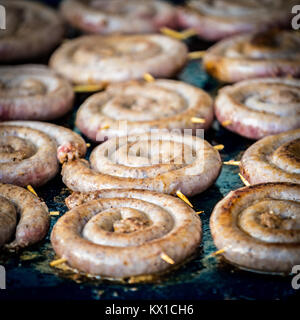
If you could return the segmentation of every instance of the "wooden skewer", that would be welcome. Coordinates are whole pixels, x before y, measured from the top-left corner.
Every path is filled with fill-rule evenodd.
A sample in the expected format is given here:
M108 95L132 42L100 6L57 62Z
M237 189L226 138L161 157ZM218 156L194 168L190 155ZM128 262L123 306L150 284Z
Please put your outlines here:
M246 186L250 186L250 184L246 179L244 176L243 177L241 173L238 174L240 178L245 185Z
M99 85L95 84L96 85L77 85L73 87L73 91L77 93L91 92L95 92L103 90L105 87L104 83Z
M161 253L160 258L166 262L170 264L175 264L175 261L166 254L165 253Z
M217 150L220 151L224 149L224 145L220 144L220 145L213 146L215 147L213 148Z
M192 29L188 29L184 31L180 32L174 30L166 27L164 27L160 29L160 31L161 33L170 37L180 40L184 40L196 35L197 35L197 33L196 31Z
M231 120L228 120L224 121L220 124L225 127L231 125L232 123L232 121Z
M184 39L185 39L198 35L198 34L195 29L189 28L191 29L187 29L181 32L180 32L183 38Z
M210 256L214 256L219 255L225 252L226 250L226 248L222 248L224 249L221 249L212 253Z
M86 147L90 147L92 145L90 143L86 143Z
M193 208L193 206L186 196L185 196L179 189L176 193L177 196L191 207Z
M155 80L155 78L149 73L145 73L144 76L144 80L147 82L154 82Z
M206 52L207 51L202 50L204 51L200 51L190 52L188 54L188 58L191 60L202 59L204 56Z
M105 130L110 128L110 125L107 124L105 125L98 130Z
M223 162L225 165L239 166L240 165L240 161L230 160L231 161Z
M191 120L192 123L198 123L203 124L207 121L205 119L196 117L192 117Z
M37 193L36 192L31 185L28 185L27 187L28 191L29 191L34 194L34 195L38 197Z
M205 212L206 211L200 211L196 212L196 214L201 214Z
M54 267L64 263L68 260L64 258L62 258L55 260L51 261L49 265L52 267Z
M49 213L51 216L56 216L60 215L60 212L58 211L53 211Z

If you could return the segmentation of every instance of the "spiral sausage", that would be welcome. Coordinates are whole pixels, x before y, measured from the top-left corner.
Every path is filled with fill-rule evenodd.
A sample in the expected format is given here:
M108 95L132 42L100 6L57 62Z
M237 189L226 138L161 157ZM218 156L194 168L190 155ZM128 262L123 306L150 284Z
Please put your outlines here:
M176 18L177 16L175 8L170 4L163 1L153 0L116 0L112 1L102 0L63 0L61 7L62 14L70 24L86 32L106 34L115 33L156 33L162 26L176 27Z
M62 174L64 183L73 191L87 192L99 190L105 188L125 188L153 190L159 192L175 194L178 189L188 196L194 195L203 191L209 187L219 175L221 168L220 154L203 139L189 135L173 134L164 131L161 133L147 134L110 139L94 149L90 158L91 167L86 160L79 160L66 163L63 167Z
M42 202L30 192L22 188L12 185L0 183L0 204L1 208L0 221L0 247L4 246L9 249L14 249L26 247L35 243L43 239L46 235L49 228L49 216L48 209L45 203ZM13 242L9 242L12 238Z
M263 79L247 80L238 83L232 86L227 86L219 91L215 104L215 110L216 116L220 123L228 121L230 123L226 128L248 138L259 139L268 135L275 134L294 129L300 128L300 81L280 78Z
M53 229L51 236L51 243L58 256L66 259L69 265L84 272L91 274L117 278L156 273L168 270L170 265L161 259L161 254L165 253L177 263L182 261L192 254L201 241L202 232L200 219L191 208L179 199L168 195L142 190L103 190L85 195L73 194L68 203L85 203L72 209L59 219ZM88 201L92 199L98 200Z
M300 264L300 185L285 183L272 183L268 184L263 184L242 188L232 192L216 205L210 220L210 226L215 244L219 249L225 249L224 256L229 262L236 264L241 267L256 271L278 273L290 273L293 266Z
M0 120L50 120L61 117L66 113L71 110L73 104L74 94L71 85L64 79L46 67L41 65L24 65L20 66L10 66L0 67Z
M247 79L254 78L284 76L289 76L300 77L300 54L299 50L300 44L300 38L299 34L293 31L270 31L265 33L253 34L249 34L236 36L221 41L208 49L203 60L206 70L212 75L218 79L225 82L236 82Z
M84 156L86 151L86 145L83 139L77 134L68 129L50 123L23 121L0 122L0 182L9 183L21 186L26 186L29 184L33 186L39 186L44 184L56 175L59 168L58 161L63 162Z
M145 73L150 73L156 77L168 77L172 76L180 69L184 66L187 60L187 49L186 45L177 40L161 35L125 35L100 36L94 35L82 37L69 41L61 46L53 55L50 61L50 66L75 83L81 83L96 84L103 83L120 82L133 79L142 79Z
M209 128L213 120L213 116L212 99L202 90L181 82L169 80L158 80L153 83L148 83L133 81L127 83L111 85L106 91L92 96L84 102L77 113L76 122L77 127L87 136L91 139L101 141L106 137L121 136L148 132L152 129L184 129ZM192 124L192 117L199 117L205 120L205 124ZM122 121L126 121L126 128L122 126Z
M5 0L1 0L1 4L6 8L6 30L1 30L0 39L0 62L6 62L25 59L31 59L49 53L62 39L64 31L62 21L56 14L54 10L43 5L31 1Z
M293 0L289 1L283 0L270 1L256 0L217 0L213 1L209 0L193 0L188 2L188 6L178 9L178 24L185 28L192 28L197 31L200 37L210 41L216 41L237 34L242 33L264 31L271 27L286 26L290 23L291 11L292 6L297 3Z
M240 169L245 178L252 184L255 184L267 182L281 182L300 183L300 129L296 130L290 131L276 135L266 137L260 140L250 147L244 154L241 161Z

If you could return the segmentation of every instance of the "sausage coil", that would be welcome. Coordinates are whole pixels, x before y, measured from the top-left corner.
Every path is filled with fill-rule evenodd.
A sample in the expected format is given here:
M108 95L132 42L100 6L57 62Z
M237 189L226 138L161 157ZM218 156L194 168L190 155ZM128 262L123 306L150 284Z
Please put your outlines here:
M300 129L296 130L290 131L276 135L266 137L260 140L247 149L241 160L240 170L243 175L251 184L255 184L269 182L281 182L300 183Z
M270 78L266 79L261 79L245 80L234 85L225 87L219 91L215 104L215 110L216 116L220 123L228 121L230 123L226 128L248 138L255 139L259 139L265 136L300 128L300 81L295 79Z
M24 186L30 185L35 186L43 185L57 174L59 167L58 161L63 162L78 158L84 156L86 151L86 145L84 141L80 136L69 129L48 123L29 121L11 121L0 123L0 182Z
M0 67L0 120L50 120L58 118L62 116L72 109L74 96L73 90L69 82L51 70L44 66L40 65L24 65L20 66L6 66Z
M218 249L224 249L224 257L230 262L244 268L259 272L278 273L290 273L293 266L300 264L300 185L285 183L269 183L246 187L237 190L229 193L222 201L217 204L211 216L210 223L211 230L215 244Z
M100 0L64 0L61 5L61 13L70 24L86 32L103 34L120 33L136 33L155 33L159 31L162 26L176 27L176 10L172 5L163 1L153 0L116 0L112 1Z
M64 164L62 174L64 183L73 191L86 192L104 189L119 188L145 189L174 195L179 190L189 197L205 190L216 180L220 172L222 163L219 153L207 142L201 138L189 135L174 134L166 132L147 134L110 139L94 149L90 157L90 162L81 159Z
M300 77L300 54L299 50L300 44L300 35L293 31L268 31L268 32L256 34L248 34L236 36L223 40L209 48L206 53L203 60L206 70L220 81L229 82L236 82L252 78L271 77L283 77L285 76Z
M91 139L101 141L106 137L110 138L116 136L120 136L150 132L151 129L192 129L209 128L213 120L213 115L212 99L203 90L178 81L168 80L158 80L152 83L147 83L134 81L109 86L105 92L96 94L87 99L80 108L77 114L76 121L77 127L87 136ZM204 120L204 124L192 124L192 117L198 117ZM126 120L126 128L122 125Z
M4 246L9 249L16 249L26 247L36 243L44 238L48 231L50 223L49 222L49 214L48 209L45 203L40 201L37 197L30 192L20 187L12 185L0 183L0 205L1 209L0 220L0 247Z
M202 232L200 219L193 210L178 198L163 194L142 190L121 190L103 190L88 194L73 194L67 200L67 204L73 208L59 219L53 229L51 236L51 243L57 255L66 259L69 265L86 273L108 277L118 278L162 272L167 271L170 265L161 259L161 254L165 253L177 263L181 262L194 252L195 248L200 244Z
M6 11L6 30L1 30L0 45L0 61L7 63L7 62L31 59L39 57L50 53L58 43L62 40L64 31L63 22L54 10L43 5L32 1L8 0L1 0L1 5L3 5Z
M53 55L50 61L51 67L74 83L85 84L105 84L113 82L120 82L135 79L142 79L145 73L149 73L156 77L171 77L184 66L187 61L187 49L186 45L177 40L161 35L158 34L154 35L124 35L100 36L96 35L80 37L74 40L71 40L62 45Z

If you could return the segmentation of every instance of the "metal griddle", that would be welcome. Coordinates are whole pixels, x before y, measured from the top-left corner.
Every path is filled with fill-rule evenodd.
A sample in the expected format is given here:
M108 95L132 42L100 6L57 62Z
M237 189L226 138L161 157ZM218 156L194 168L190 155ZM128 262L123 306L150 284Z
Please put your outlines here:
M264 275L241 270L227 263L221 257L209 258L207 256L216 250L212 240L209 228L209 217L216 203L231 191L243 186L238 174L238 167L224 165L222 172L216 183L207 191L191 199L197 211L203 210L206 212L201 215L203 226L203 240L201 246L192 259L178 269L157 278L150 283L130 284L110 281L103 279L89 279L50 267L49 263L55 256L50 243L50 233L58 217L51 217L51 227L47 237L43 242L17 254L11 255L0 254L0 265L5 265L7 280L7 290L0 290L0 299L62 299L71 300L128 299L178 299L233 300L244 299L248 300L261 299L281 299L285 300L296 299L299 293L291 287L291 277ZM239 160L244 150L251 145L252 141L242 138L222 128L215 122L212 129L205 133L205 138L212 144L224 144L225 148L221 153L223 161L234 159ZM63 200L71 193L63 184L59 175L43 187L36 190L38 194L46 203L51 211L60 211L63 215L67 210ZM179 79L205 89L214 94L220 85L204 72L199 61L193 61L178 75ZM54 123L74 128L74 117L79 106L88 95L82 94L77 97L74 112ZM194 39L187 41L191 51L205 49L210 45ZM95 145L91 143L88 155Z

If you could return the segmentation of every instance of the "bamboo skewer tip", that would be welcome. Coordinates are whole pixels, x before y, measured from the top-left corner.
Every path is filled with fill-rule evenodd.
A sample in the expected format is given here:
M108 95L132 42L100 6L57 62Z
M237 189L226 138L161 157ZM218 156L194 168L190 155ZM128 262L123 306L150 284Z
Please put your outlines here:
M144 80L147 82L154 82L155 80L155 78L149 73L145 73L144 76Z
M34 195L38 197L38 196L36 192L32 186L30 185L28 185L27 188L27 190L34 194Z
M49 263L50 266L53 267L57 266L66 262L68 260L65 258L62 258L54 260Z
M206 119L197 117L192 117L191 120L192 123L197 123L204 124L206 121Z
M187 197L179 190L177 190L176 193L177 196L187 204L191 207L193 208L193 206Z
M213 148L216 150L220 151L224 149L225 147L225 146L221 144L219 145L215 145Z
M246 186L250 186L250 184L246 179L240 172L239 174L238 174L240 178L245 185Z
M49 214L52 216L56 216L60 215L60 212L58 211L51 211Z
M240 161L230 160L228 161L223 162L223 164L227 165L238 166L240 165Z
M160 258L166 262L170 264L175 264L175 261L166 254L164 252L160 254Z

